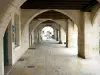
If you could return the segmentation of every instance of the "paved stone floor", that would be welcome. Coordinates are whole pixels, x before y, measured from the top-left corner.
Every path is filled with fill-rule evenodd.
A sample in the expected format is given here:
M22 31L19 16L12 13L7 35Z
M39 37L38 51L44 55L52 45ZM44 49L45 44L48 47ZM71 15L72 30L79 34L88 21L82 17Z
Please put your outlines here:
M41 44L37 44L33 46L33 50L32 48L27 50L26 53L20 58L24 58L24 61L20 61L16 62L16 63L12 69L9 73L8 75L100 75L100 61L92 59L82 59L77 57L77 49L71 48L66 48L64 44L56 44L59 42L53 41L47 40L49 41L44 42ZM35 48L37 49L34 49Z

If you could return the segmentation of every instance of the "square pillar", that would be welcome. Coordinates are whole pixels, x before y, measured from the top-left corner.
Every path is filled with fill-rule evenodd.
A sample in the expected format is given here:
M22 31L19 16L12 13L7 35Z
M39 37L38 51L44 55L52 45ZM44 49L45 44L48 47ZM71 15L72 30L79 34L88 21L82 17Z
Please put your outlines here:
M85 39L84 34L84 15L83 17L84 13L82 12L81 12L80 16L81 20L80 18L81 22L80 20L80 25L78 25L78 56L82 58L85 58L85 42L84 37Z
M74 44L74 40L73 35L74 37L73 33L74 35L74 22L72 20L68 19L68 47L73 48L71 47L75 47L73 46Z
M54 27L54 32L53 30L54 33L54 35L53 40L54 38L57 42L56 37L57 37L56 34L56 29Z
M59 24L59 44L62 44L61 35L61 26Z
M81 13L80 17L81 15L80 24L78 27L78 56L83 58L87 58L90 57L91 48L92 46L91 45L92 41L91 37L92 39L91 27L92 29L91 25L92 27L91 22L91 12L81 12Z
M66 47L68 47L68 20L66 20Z
M93 32L92 26L92 22L91 17L92 19L91 14L91 12L84 12L84 27L85 31L84 29L85 41L85 57L87 58L91 58L92 49L93 37L92 38L93 35L92 30Z
M55 30L56 37L56 41L58 41L58 29Z

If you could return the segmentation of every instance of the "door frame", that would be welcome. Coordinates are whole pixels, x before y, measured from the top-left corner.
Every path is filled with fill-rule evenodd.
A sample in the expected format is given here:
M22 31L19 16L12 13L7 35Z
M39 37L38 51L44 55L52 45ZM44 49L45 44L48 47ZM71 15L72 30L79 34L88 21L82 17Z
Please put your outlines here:
M12 54L12 22L10 21L7 28L5 32L7 32L7 41L8 45L7 43L8 49L7 48L8 52L7 50L8 54L7 52L8 55L8 66L12 66L13 65L13 61L12 57L13 59ZM3 45L3 47L4 47L4 46Z

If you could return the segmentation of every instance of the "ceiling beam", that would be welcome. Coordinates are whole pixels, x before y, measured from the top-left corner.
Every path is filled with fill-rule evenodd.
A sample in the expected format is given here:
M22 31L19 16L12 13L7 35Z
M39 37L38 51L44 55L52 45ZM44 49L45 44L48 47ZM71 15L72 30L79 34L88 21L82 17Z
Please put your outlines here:
M94 5L95 6L98 2L96 0L92 2L83 8L81 10L85 12L86 11L90 12Z
M23 9L62 9L75 10L89 11L90 11L95 4L98 3L96 0L28 0L20 7Z

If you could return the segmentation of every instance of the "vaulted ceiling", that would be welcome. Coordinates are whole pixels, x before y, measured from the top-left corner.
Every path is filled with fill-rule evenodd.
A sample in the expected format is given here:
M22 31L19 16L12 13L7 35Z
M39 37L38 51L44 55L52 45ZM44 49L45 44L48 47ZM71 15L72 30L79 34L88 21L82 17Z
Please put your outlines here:
M69 9L72 10L70 9L76 10L89 11L90 11L92 7L98 3L96 0L27 0L21 7L21 8L26 9Z
M45 12L35 17L34 19L67 19L69 18L65 15L59 12L58 12L51 10L46 12Z

